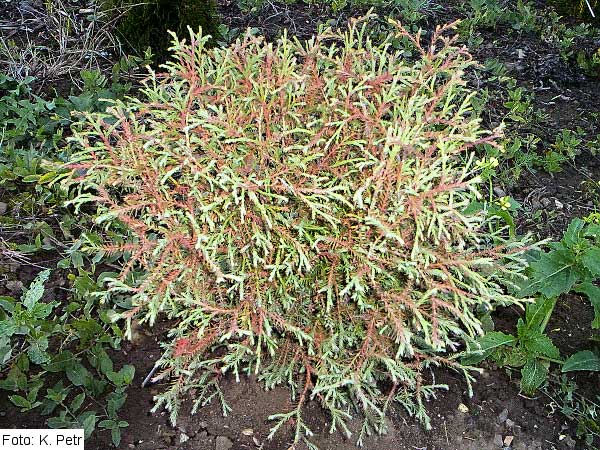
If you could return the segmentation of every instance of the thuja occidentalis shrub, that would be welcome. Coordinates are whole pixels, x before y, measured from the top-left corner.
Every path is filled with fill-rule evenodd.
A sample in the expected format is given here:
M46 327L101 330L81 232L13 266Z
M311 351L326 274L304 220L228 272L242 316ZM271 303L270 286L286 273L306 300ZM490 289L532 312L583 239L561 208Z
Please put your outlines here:
M382 431L387 408L397 402L428 425L424 403L439 386L428 384L424 371L433 366L452 367L470 376L470 368L461 366L456 355L482 328L475 311L523 302L505 292L504 280L518 278L525 267L523 241L509 241L490 229L485 213L465 214L466 207L478 197L478 178L471 151L478 143L496 144L499 133L485 131L471 109L472 93L465 84L464 72L473 62L468 52L447 35L454 25L438 27L426 45L395 22L397 34L411 41L418 56L409 61L391 48L392 37L377 45L367 35L368 19L352 22L346 31L323 30L305 44L285 36L270 44L250 32L227 48L207 48L207 37L191 32L189 41L174 39L174 55L162 74L151 73L139 100L115 101L106 114L90 114L73 138L72 182L80 187L75 206L94 202L98 209L97 221L111 230L128 230L99 248L104 253L123 255L123 272L108 283L108 292L129 293L133 307L122 316L153 324L161 314L174 323L156 379L170 380L170 387L156 398L158 406L167 406L174 422L183 397L192 397L196 408L215 398L224 399L218 384L224 374L256 374L266 388L289 385L297 407L274 416L273 433L286 421L294 424L296 442L311 434L302 417L302 406L309 400L318 401L331 415L331 428L350 433L346 422L353 417L364 419L359 439L374 430ZM145 273L132 280L131 271Z

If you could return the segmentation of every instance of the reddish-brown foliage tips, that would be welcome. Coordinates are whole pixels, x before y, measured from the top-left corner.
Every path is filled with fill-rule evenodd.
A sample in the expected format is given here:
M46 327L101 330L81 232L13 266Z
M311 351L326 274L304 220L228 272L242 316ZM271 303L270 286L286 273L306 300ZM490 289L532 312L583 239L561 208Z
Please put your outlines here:
M256 371L268 386L284 382L318 399L332 413L334 426L342 426L352 407L362 410L369 424L377 424L392 398L426 421L421 399L433 389L423 385L420 372L430 364L460 365L444 352L452 352L481 330L474 309L519 301L503 292L501 283L506 274L518 275L524 267L519 242L501 242L500 236L488 234L484 215L465 215L465 209L477 196L477 176L468 149L483 141L495 145L496 135L483 130L471 113L470 96L461 75L471 63L469 54L446 35L451 26L440 27L426 46L398 25L398 33L411 39L419 57L410 62L391 50L389 40L377 46L366 37L365 25L355 21L345 33L326 31L304 45L284 37L272 45L249 33L228 48L205 49L206 38L192 34L190 43L175 41L175 56L164 75L151 75L143 92L145 99L117 102L106 115L89 115L85 129L74 137L81 150L73 159L73 167L87 170L78 204L92 199L99 204L98 221L126 231L125 244L107 244L106 251L126 253L121 280L114 280L109 289L129 289L141 319L153 322L161 312L178 321L163 363L178 382L160 400L176 413L178 396L192 386L214 389L214 373ZM145 272L136 285L126 287L125 275L133 269Z

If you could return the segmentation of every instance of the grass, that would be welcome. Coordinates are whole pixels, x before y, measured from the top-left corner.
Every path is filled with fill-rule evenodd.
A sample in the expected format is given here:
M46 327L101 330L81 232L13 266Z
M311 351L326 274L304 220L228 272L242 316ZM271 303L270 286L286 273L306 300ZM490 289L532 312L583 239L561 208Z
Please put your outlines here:
M79 74L82 70L107 69L122 55L120 44L111 33L118 18L102 11L95 2L85 8L65 0L47 0L42 4L21 2L15 5L19 17L0 20L0 72L20 82L32 76L37 80L38 91L55 83L63 83L81 88Z

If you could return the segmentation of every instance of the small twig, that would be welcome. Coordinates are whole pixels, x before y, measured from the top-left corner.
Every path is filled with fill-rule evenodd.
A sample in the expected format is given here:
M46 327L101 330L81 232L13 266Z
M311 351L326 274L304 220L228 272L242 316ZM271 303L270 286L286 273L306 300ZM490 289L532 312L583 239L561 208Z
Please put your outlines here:
M536 400L540 397L529 397L521 393L520 393L517 395L525 399L530 400Z
M445 434L447 445L450 445L448 433L446 423L446 421L444 421L444 428Z
M592 17L593 18L595 18L596 17L594 12L588 0L585 0L587 6L589 10Z
M159 366L158 362L157 361L151 370L145 378L141 384L141 387L144 388L148 383L151 379L154 374L158 368Z

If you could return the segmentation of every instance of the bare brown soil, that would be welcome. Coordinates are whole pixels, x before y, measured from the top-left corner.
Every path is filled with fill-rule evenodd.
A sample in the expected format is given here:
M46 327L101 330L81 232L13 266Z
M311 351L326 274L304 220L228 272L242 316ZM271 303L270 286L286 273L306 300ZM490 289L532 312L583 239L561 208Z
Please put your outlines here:
M474 397L469 397L464 379L458 374L440 370L430 373L432 381L450 386L448 392L440 391L438 398L430 403L429 408L433 429L428 431L402 411L396 409L390 417L388 434L368 438L363 448L371 450L484 450L505 449L524 450L582 449L586 448L560 436L573 435L573 427L558 413L552 414L551 400L542 394L532 399L522 396L519 391L518 378L493 367L487 367L474 386ZM283 388L267 391L253 379L245 378L237 382L229 376L223 380L223 392L233 411L225 418L217 401L202 409L195 415L190 415L187 410L182 411L176 427L170 427L166 412L150 413L153 393L161 391L160 385L142 389L139 385L159 353L157 342L162 336L153 335L145 337L122 357L127 363L134 363L139 371L125 407L125 419L130 422L121 447L148 450L221 450L227 448L224 444L231 443L231 449L285 450L290 447L292 433L289 429L277 434L272 442L267 439L272 423L267 420L268 415L288 410L293 407L288 390ZM592 311L580 298L572 296L563 298L549 329L554 330L551 335L564 353L571 353L587 341L587 324L591 321ZM316 403L306 409L305 415L315 435L312 441L324 450L353 450L360 425L357 419L353 425L354 438L348 439L339 433L329 434L329 419ZM103 450L109 448L109 436L101 434L87 444L86 450ZM508 326L516 321L518 311L501 311L497 313ZM599 375L591 375L577 381L582 385L599 386ZM569 334L558 332L569 329Z

